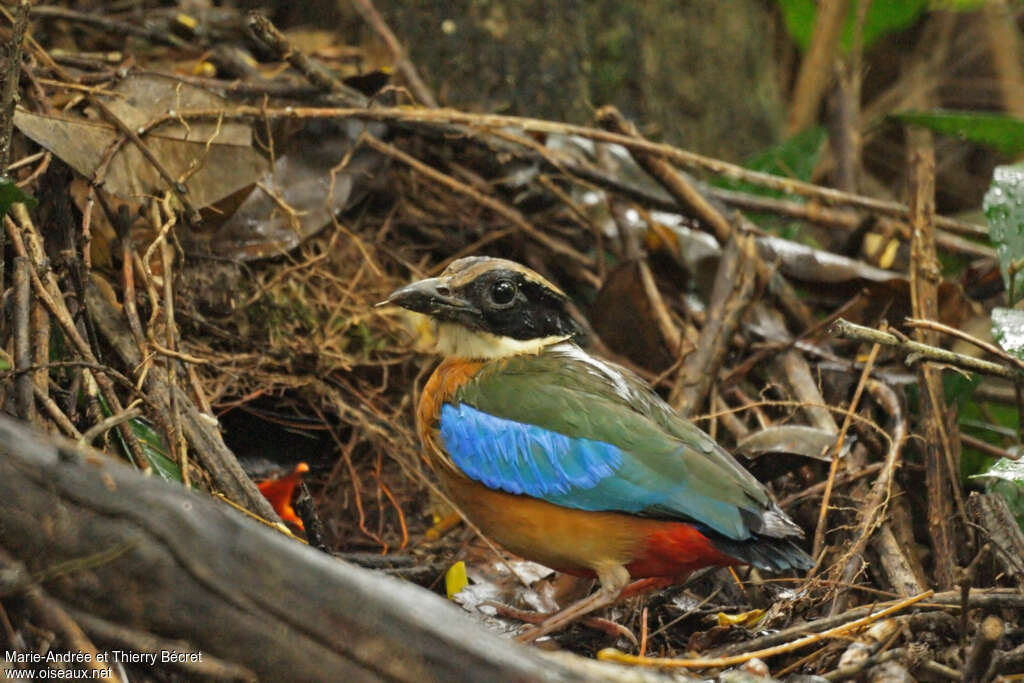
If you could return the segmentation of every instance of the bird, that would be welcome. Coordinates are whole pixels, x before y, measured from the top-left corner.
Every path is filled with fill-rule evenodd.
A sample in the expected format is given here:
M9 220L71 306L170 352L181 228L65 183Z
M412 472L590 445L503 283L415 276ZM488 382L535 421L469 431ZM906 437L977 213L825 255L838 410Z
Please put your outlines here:
M678 414L638 374L590 354L577 343L584 329L569 312L570 297L538 273L514 261L474 255L453 261L441 274L397 289L379 305L394 305L427 316L442 360L424 386L415 414L424 458L457 508L486 536L509 551L557 571L599 580L595 593L549 617L521 640L533 640L636 591L675 584L700 567L746 565L769 571L804 570L814 564L799 544L804 531L779 508L767 488L702 430Z

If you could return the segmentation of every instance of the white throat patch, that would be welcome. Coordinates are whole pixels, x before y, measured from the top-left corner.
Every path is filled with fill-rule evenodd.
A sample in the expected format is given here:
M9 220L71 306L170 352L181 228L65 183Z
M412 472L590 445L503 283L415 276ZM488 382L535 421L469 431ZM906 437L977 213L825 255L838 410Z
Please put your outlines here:
M553 336L528 340L519 340L482 331L471 330L455 323L438 323L436 334L438 350L443 356L479 360L501 358L519 355L540 353L545 347L568 340L569 336Z

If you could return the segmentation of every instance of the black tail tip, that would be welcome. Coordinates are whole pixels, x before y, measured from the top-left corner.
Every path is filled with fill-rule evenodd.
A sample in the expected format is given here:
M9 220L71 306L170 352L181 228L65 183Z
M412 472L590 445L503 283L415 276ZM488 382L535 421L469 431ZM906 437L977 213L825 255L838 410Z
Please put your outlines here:
M776 572L792 570L799 571L807 571L815 565L814 559L791 539L768 538L763 536L744 541L738 541L722 538L712 539L713 544L722 552L762 570Z

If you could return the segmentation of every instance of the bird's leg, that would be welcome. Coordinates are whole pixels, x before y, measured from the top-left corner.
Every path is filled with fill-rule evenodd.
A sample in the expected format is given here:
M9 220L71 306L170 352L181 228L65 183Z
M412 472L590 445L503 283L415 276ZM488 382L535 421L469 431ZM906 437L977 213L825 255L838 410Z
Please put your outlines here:
M561 629L583 616L589 613L615 603L626 588L630 578L627 570L620 564L610 564L595 569L601 586L595 593L563 609L547 618L543 623L517 637L518 642L529 643L544 635Z

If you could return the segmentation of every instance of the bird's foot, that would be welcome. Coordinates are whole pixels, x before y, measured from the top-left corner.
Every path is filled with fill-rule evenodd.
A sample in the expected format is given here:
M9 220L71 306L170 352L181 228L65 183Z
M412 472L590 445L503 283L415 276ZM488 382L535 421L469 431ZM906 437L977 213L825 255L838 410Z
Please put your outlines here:
M619 595L617 600L623 600L667 587L677 583L677 579L662 577L652 577L637 580L625 586Z
M530 643L543 636L562 629L589 613L612 604L617 600L621 590L610 591L602 587L591 595L545 618L540 624L517 637L517 641L523 643Z
M599 572L601 587L593 594L551 615L544 615L544 620L535 628L529 630L517 637L518 642L530 643L544 635L562 629L583 616L624 599L662 588L674 583L674 579L661 577L647 578L629 583L629 576L624 567L612 565L604 572ZM595 626L600 630L616 635L624 635L636 645L638 641L629 629L608 620L600 620ZM610 630L606 626L610 624L614 628ZM523 619L532 623L537 621Z
M544 613L517 609L503 603L495 601L486 601L480 604L493 607L499 616L535 625L543 624L546 620L555 616L560 613ZM587 617L582 619L580 623L587 627L607 634L613 637L624 637L636 646L639 642L630 629L611 620L598 617ZM532 633L532 629L523 634L520 638ZM532 642L528 640L520 642ZM535 636L532 640L540 636Z

